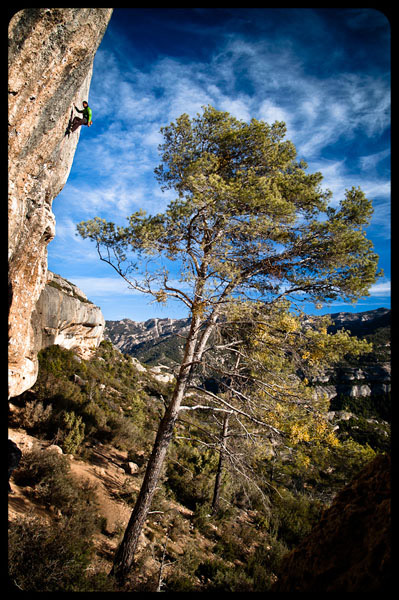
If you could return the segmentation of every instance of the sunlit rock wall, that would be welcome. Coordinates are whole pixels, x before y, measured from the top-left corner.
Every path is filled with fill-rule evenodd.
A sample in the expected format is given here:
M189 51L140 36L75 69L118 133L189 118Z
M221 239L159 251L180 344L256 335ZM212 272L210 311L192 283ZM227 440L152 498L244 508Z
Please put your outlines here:
M67 181L79 137L79 131L67 137L65 133L73 104L81 105L82 101L88 99L94 57L112 14L112 8L27 8L17 12L10 21L8 35L9 50L8 59L9 111L8 116L9 138L9 197L8 202L9 244L9 396L16 396L33 385L37 376L37 362L31 322L31 315L47 279L47 246L55 234L55 220L52 210L52 203Z

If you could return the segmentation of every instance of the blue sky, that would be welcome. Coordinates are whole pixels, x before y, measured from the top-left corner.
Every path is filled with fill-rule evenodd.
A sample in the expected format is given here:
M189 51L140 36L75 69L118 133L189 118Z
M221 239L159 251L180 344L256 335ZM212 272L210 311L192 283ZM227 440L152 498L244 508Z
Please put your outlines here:
M52 204L56 220L56 237L48 246L48 268L75 283L102 311L107 320L129 318L140 322L153 317L186 317L185 307L176 303L165 306L152 303L150 297L129 290L112 268L99 260L93 243L76 236L76 223L98 216L125 225L127 216L141 208L152 214L163 211L174 195L171 191L163 194L152 172L159 163L158 145L162 140L159 130L185 112L193 116L208 104L247 121L254 117L269 122L286 121L288 138L295 144L299 157L308 162L308 172L321 171L324 176L323 187L333 191L333 205L342 199L346 188L359 185L374 204L374 214L368 233L379 256L384 275L371 289L371 295L362 299L354 306L337 301L317 311L311 304L304 308L310 313L361 311L390 306L390 25L384 14L373 9L311 9L297 8L275 9L116 9L95 58L89 101L93 114L93 127L81 127L80 137L68 183Z

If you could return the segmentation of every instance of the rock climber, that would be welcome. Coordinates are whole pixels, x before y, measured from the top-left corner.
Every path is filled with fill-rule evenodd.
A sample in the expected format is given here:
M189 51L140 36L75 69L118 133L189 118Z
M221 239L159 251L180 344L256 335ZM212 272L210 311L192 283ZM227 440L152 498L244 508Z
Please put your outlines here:
M76 116L73 120L71 126L70 131L73 132L82 125L86 125L90 127L92 123L92 110L88 105L87 101L83 101L83 109L81 110L74 105L74 107L78 112L83 114L82 119Z

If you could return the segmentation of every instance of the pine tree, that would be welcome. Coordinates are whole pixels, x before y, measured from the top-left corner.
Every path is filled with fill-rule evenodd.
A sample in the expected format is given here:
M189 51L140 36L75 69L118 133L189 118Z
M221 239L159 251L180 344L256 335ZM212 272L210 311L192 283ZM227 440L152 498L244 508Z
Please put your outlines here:
M163 189L174 189L177 196L163 213L151 216L140 210L130 216L126 228L97 217L78 225L79 234L95 242L101 259L109 264L134 288L153 295L158 302L165 302L170 298L178 298L189 310L191 324L173 394L162 419L140 492L122 542L115 557L114 572L121 580L126 577L132 565L139 537L148 512L183 399L195 368L201 363L210 337L228 305L242 299L270 304L284 297L315 302L341 299L355 301L368 293L368 289L376 280L378 259L364 230L372 216L372 205L359 188L350 188L336 208L331 206L331 192L321 189L322 173L306 173L307 164L297 160L295 146L285 139L285 123L277 122L271 125L254 119L246 123L209 106L203 108L203 113L191 119L185 114L161 130L165 140L160 147L162 162L155 172ZM181 275L176 283L167 267L179 264Z

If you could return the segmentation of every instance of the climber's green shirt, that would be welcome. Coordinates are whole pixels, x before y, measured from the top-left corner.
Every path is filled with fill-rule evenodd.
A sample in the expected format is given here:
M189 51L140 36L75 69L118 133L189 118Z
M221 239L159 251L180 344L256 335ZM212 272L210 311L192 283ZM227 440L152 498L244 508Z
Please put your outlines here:
M84 108L83 107L83 110L78 109L75 105L76 110L81 113L83 113L83 117L86 119L89 124L92 119L92 111L90 107L88 106Z
M87 120L88 123L90 123L92 119L92 111L90 107L86 107L83 111L83 115Z

